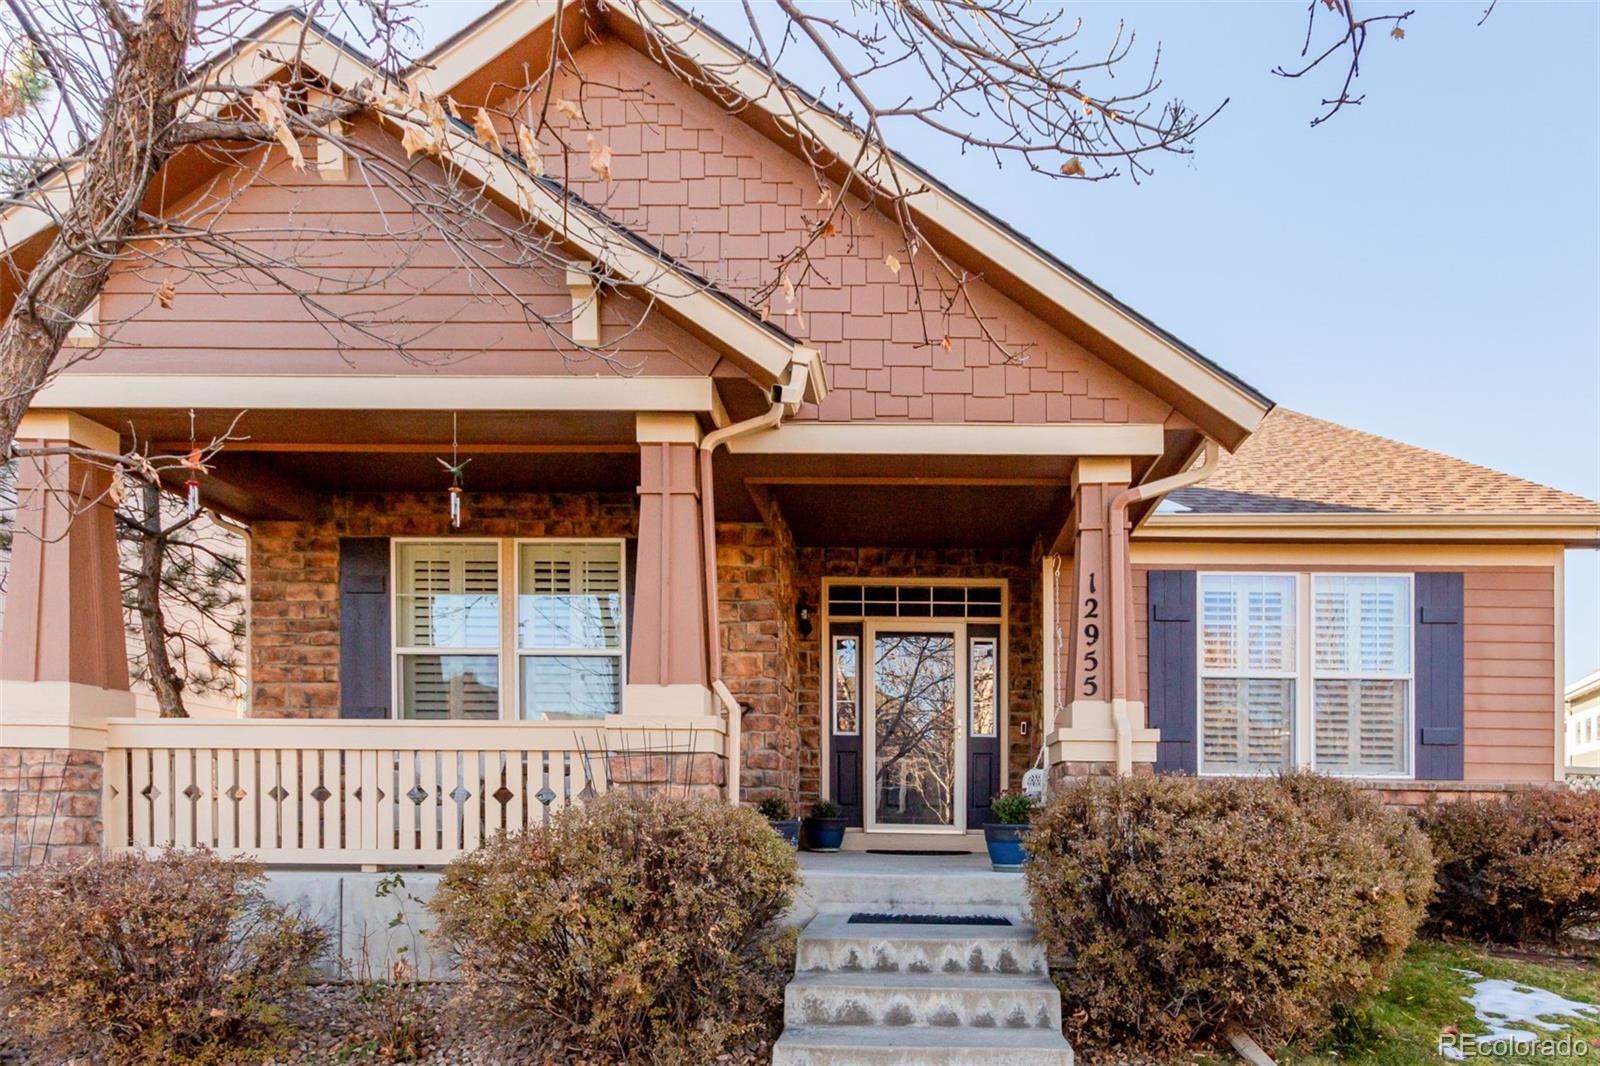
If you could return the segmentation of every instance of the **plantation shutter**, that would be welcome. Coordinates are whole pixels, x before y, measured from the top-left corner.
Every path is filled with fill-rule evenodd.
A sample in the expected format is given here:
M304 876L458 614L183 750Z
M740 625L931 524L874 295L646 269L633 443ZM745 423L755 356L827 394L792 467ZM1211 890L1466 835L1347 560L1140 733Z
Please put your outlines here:
M1416 778L1432 780L1462 780L1464 773L1464 575L1460 573L1419 572L1415 575L1416 605L1415 649L1417 754Z
M1355 776L1401 775L1407 771L1410 742L1409 717L1413 648L1409 577L1402 575L1318 575L1313 576L1313 708L1315 764L1319 770Z
M522 545L519 579L518 622L523 717L531 719L570 720L599 717L620 711L622 651L625 637L623 570L624 546L617 542L542 542Z
M1156 766L1157 773L1195 773L1197 769L1196 731L1197 705L1195 605L1197 579L1194 571L1153 570L1148 573L1148 717L1150 727L1160 730Z
M403 542L396 551L396 608L399 613L397 630L402 673L401 686L405 717L422 720L463 719L496 719L499 715L498 660L500 642L498 546L489 542Z
M367 538L341 538L339 545L340 647L340 717L345 718L386 718L390 716L391 682L390 605L389 591L390 539L371 537Z

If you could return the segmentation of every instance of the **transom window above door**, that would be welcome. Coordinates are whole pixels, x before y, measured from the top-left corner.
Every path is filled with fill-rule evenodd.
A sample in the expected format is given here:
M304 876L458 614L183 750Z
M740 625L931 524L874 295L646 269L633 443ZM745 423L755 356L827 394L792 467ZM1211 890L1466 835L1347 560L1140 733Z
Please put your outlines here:
M999 585L921 584L832 584L827 588L827 609L830 617L837 619L871 617L975 618L998 619L1002 613L1002 589Z

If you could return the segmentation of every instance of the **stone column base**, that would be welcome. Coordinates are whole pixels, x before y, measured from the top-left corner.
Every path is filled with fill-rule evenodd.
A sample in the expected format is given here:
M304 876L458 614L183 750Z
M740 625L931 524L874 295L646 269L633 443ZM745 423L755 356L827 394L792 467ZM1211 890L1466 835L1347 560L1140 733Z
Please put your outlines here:
M58 748L30 748L0 747L0 868L88 858L98 853L102 845L103 752Z
M1104 767L1103 773L1116 774L1120 757L1128 759L1131 767L1136 768L1142 764L1153 766L1156 759L1156 746L1160 738L1159 731L1145 726L1145 709L1143 703L1132 701L1080 701L1072 702L1069 711L1070 724L1060 726L1045 737L1048 764L1052 769L1052 781L1055 766ZM1119 735L1116 711L1121 711L1126 736ZM1070 776L1093 776L1088 773L1075 773Z

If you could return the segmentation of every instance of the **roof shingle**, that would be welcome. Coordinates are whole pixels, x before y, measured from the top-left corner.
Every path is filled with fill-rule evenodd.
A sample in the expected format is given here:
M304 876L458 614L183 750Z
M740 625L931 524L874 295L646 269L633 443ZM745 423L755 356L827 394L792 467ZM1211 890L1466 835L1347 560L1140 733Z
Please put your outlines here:
M1217 471L1200 485L1171 492L1161 509L1164 513L1239 514L1356 513L1422 515L1600 515L1600 503L1472 463L1278 407L1269 412L1259 429L1233 455L1224 455Z

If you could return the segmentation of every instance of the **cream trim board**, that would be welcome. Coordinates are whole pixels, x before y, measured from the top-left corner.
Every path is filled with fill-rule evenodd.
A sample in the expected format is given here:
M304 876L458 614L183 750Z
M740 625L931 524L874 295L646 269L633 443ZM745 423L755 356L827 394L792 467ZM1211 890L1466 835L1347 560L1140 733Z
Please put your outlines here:
M34 402L38 408L239 408L263 410L513 410L684 412L713 414L719 407L712 378L696 376L578 378L569 376L461 375L249 375L119 374L73 373L60 375L38 392Z
M120 437L117 431L72 411L41 408L28 409L23 415L14 436L19 441L40 440L50 442L66 442L72 445L114 455L121 453Z
M1555 732L1554 777L1557 782L1565 781L1567 764L1566 739L1565 657L1566 622L1565 611L1565 587L1566 565L1565 552L1556 559L1554 577L1554 603L1555 619L1554 650Z
M1154 513L1132 534L1135 543L1172 542L1195 540L1364 540L1558 542L1575 546L1600 546L1600 515L1539 514L1385 514L1381 515L1317 514L1208 515L1166 514Z
M781 427L729 440L729 451L738 454L861 454L912 455L1141 456L1161 455L1165 443L1160 424L925 424L789 422Z
M1463 566L1555 566L1563 553L1562 547L1551 545L1501 544L1467 545L1412 543L1214 542L1156 543L1136 540L1131 546L1131 561L1134 566L1255 568L1271 567L1341 567L1368 566L1442 569Z

